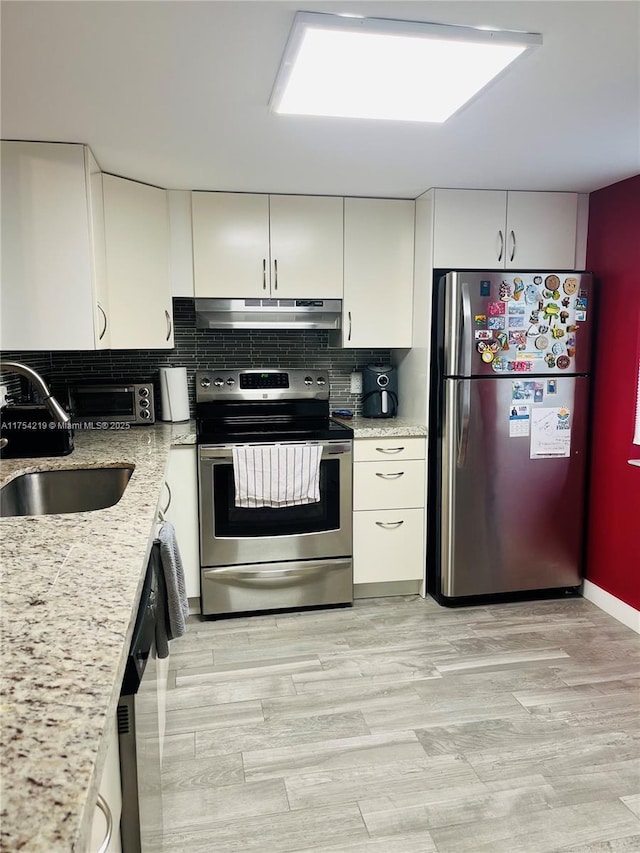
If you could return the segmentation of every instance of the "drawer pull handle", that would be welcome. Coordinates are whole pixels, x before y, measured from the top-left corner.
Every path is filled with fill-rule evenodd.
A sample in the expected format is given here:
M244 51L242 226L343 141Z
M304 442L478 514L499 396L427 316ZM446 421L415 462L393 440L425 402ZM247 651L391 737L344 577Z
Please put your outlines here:
M379 447L375 448L379 452L389 454L393 454L401 452L406 448L402 446L402 447L387 448Z
M380 521L375 522L377 526L379 526L384 529L395 529L401 526L404 522L404 520L393 522L378 522Z
M105 853L109 846L113 832L113 819L111 809L101 794L98 794L96 805L102 812L106 820L106 833L97 853Z
M388 473L376 472L376 476L383 479L396 479L404 475L405 471L400 471L402 472Z

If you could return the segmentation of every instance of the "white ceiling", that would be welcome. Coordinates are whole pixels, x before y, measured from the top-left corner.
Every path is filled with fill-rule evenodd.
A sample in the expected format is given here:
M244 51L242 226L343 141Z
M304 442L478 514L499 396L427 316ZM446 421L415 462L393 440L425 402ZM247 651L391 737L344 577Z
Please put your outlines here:
M640 5L636 0L595 2L510 2L369 2L316 2L280 0L209 2L146 0L139 2L33 2L1 0L1 129L3 138L88 142L103 170L170 188L321 194L415 197L430 186L590 191L640 172ZM348 12L371 16L541 32L544 44L444 125L282 116L269 113L268 100L295 11ZM425 86L440 85L438 79L424 81Z

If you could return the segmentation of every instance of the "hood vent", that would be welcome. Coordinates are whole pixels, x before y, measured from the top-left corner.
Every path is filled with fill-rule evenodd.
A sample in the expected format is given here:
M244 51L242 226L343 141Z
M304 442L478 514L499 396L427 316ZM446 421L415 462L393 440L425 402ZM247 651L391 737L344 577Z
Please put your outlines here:
M308 330L321 329L336 330L341 328L342 301L338 299L195 299L196 327L208 329L304 329Z

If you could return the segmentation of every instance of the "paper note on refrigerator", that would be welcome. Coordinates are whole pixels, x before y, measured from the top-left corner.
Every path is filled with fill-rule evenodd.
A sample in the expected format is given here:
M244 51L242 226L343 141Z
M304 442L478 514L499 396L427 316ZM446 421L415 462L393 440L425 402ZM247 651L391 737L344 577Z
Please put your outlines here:
M531 415L531 432L530 459L549 458L565 458L570 456L571 438L571 422L570 411L565 407L555 407L551 408L532 408Z
M509 437L529 436L530 430L530 411L531 407L529 405L512 403L509 409Z

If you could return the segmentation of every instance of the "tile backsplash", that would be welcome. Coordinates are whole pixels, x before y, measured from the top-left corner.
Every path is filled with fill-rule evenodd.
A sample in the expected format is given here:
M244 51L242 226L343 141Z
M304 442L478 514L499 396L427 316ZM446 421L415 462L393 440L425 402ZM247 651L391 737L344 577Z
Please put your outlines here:
M360 395L350 394L350 373L368 364L390 364L391 356L389 349L341 349L329 348L329 331L276 330L272 331L250 330L205 330L195 328L194 300L187 298L173 298L174 326L174 348L170 350L120 350L96 352L3 352L3 359L21 361L38 371L51 385L95 378L107 380L134 379L153 379L157 383L159 366L182 366L187 368L190 409L193 418L195 407L194 376L196 369L234 367L306 367L326 370L330 381L330 408L350 408L358 415L361 410ZM1 380L9 386L10 393L16 393L19 387L18 378L5 373ZM159 390L156 386L156 415L159 415Z

